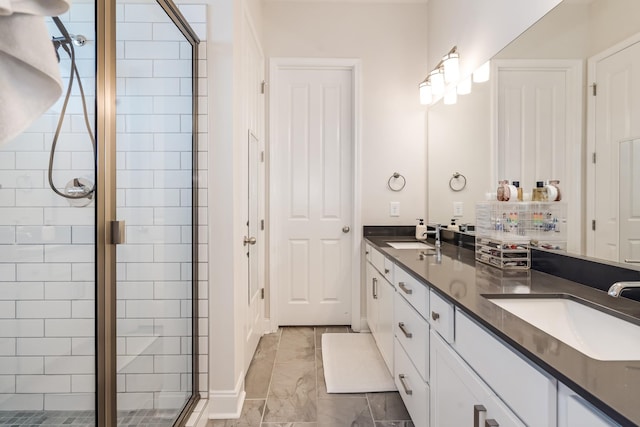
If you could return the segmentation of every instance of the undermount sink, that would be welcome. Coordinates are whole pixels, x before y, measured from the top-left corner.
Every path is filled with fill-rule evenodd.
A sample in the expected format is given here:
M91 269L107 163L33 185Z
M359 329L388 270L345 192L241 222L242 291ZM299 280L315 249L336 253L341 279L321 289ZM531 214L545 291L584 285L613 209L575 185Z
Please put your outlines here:
M529 295L525 297L498 297L484 296L493 303L593 359L610 361L629 360L640 360L640 326L636 324L606 313L596 308L581 303L570 297L554 297L542 296L538 297Z
M395 249L436 249L432 246L421 242L387 242L388 245Z

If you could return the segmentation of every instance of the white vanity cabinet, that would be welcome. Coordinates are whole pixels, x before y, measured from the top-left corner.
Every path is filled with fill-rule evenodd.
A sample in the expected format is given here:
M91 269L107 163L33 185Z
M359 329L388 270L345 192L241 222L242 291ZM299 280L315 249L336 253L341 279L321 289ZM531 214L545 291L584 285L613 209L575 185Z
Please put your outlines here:
M383 271L378 271L372 262L366 262L366 293L367 307L366 314L367 322L385 362L390 372L393 372L393 302L395 290L392 284L385 278L384 267L386 258L376 250L372 248L367 248L367 250L372 257L371 259L378 259L382 256L383 261L377 265L382 265ZM391 268L387 268L387 275L391 275L393 270L393 264L386 264Z
M431 375L430 390L430 416L431 426L444 427L473 427L516 426L520 427L524 425L474 372L456 352L444 341L440 335L431 331L431 344L430 371Z
M558 387L558 427L603 427L620 426L615 422L602 413L596 408L564 384L560 383Z
M508 347L496 337L459 310L456 310L456 337L454 348L470 366L518 415L527 425L551 427L556 426L557 400L557 380L541 370Z

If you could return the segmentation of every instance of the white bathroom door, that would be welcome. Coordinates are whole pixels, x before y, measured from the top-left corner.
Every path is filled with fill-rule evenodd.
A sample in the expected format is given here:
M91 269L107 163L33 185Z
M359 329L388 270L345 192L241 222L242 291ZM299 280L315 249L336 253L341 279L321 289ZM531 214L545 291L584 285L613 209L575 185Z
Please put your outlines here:
M619 171L620 187L620 226L619 230L620 240L620 261L632 263L640 263L640 139L633 139L635 140L623 141L620 145L620 155L619 159L620 163Z
M279 325L338 325L351 324L352 267L353 228L353 178L352 161L354 142L353 71L344 67L320 67L312 65L278 69L272 76L272 121L273 131L270 143L272 176L270 192L272 207L271 222L273 226L273 254L271 266L277 283L271 283L271 290L277 288L277 317Z
M594 100L595 114L595 154L593 195L595 214L595 230L593 230L593 241L592 254L596 257L616 261L624 261L630 247L640 236L622 233L630 232L633 228L621 223L620 200L622 194L620 190L625 183L621 182L620 167L620 151L622 143L640 137L640 42L636 42L609 55L598 60L595 64L595 73L592 80L597 83L597 92ZM629 221L639 221L635 217Z

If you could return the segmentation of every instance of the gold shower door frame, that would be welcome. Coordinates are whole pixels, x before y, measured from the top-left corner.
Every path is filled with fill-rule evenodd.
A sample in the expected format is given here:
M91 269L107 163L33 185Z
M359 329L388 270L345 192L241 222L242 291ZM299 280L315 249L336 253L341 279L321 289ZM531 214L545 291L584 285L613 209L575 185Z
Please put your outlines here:
M96 135L97 139L96 192L96 376L96 415L98 427L117 426L116 357L116 247L112 238L112 225L116 218L116 23L116 0L96 0ZM171 0L156 0L192 46L192 162L192 343L192 394L174 425L184 425L198 400L198 338L197 250L198 246L197 233L197 131L198 37Z

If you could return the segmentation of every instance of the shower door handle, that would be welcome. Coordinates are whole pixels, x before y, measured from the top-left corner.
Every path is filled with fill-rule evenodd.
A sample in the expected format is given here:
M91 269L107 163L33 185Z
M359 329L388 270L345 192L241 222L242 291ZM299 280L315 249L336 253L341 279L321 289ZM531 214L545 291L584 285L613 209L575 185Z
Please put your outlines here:
M126 244L125 221L111 221L111 234L112 244L116 245L121 244Z

